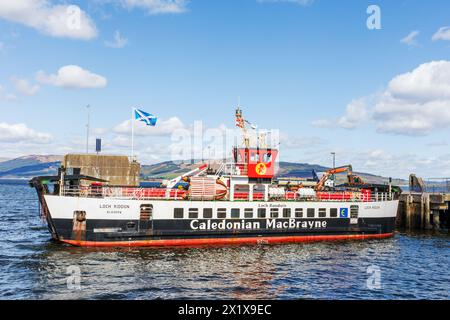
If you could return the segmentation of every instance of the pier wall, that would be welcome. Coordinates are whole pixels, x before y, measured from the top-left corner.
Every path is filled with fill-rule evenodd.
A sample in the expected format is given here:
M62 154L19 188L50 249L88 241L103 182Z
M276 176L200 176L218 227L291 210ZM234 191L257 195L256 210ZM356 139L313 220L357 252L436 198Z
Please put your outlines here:
M416 192L409 192L400 195L399 202L399 207L397 217L397 226L403 228L410 230L448 230L450 227L450 193L438 193Z
M130 162L127 156L106 155L88 154L69 154L64 157L63 164L68 172L79 169L79 174L96 177L108 181L109 185L118 186L139 186L140 180L140 165L137 161Z

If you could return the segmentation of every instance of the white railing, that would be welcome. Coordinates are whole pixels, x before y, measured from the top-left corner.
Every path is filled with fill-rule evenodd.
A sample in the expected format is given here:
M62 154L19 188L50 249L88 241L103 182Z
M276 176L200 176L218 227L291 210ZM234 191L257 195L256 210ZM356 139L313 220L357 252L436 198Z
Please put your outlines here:
M150 200L190 200L189 191L175 189L153 188L129 187L112 187L104 186L100 187L92 186L72 186L70 187L64 187L61 192L61 195L75 197L102 198L129 199ZM303 202L308 201L350 202L368 202L389 201L394 200L394 193L383 193L379 192L375 193L357 192L339 192L318 192L314 195L310 196L301 196L295 192L287 192L283 195L273 196L269 196L269 201L299 201ZM254 193L251 200L249 193L243 192L235 193L234 201L264 201L262 194ZM226 197L217 201L230 200Z

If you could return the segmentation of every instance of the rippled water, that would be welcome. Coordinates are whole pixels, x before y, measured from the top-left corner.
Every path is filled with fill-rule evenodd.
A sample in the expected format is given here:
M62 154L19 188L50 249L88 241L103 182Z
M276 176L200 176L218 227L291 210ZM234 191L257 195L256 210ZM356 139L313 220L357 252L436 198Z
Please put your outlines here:
M67 246L52 242L45 226L39 218L37 198L34 190L23 184L0 184L0 299L181 299L297 299L302 298L325 299L450 299L450 292L450 237L442 235L410 234L398 233L393 239L356 242L324 243L260 246L146 249L90 249ZM381 272L381 289L369 289L366 282L370 276L366 269L371 266L377 266ZM80 267L81 275L80 288L67 288L70 266Z

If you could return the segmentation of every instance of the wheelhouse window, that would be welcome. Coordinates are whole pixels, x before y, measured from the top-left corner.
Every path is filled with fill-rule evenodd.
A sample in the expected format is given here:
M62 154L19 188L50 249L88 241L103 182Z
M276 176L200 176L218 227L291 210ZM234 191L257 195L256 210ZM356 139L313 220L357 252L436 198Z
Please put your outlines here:
M251 208L246 208L244 211L244 217L247 218L253 218L253 209Z
M338 216L338 212L337 208L331 208L330 211L330 217L335 218Z
M270 212L271 218L278 218L279 216L279 209L277 208L271 208Z
M257 212L258 218L266 218L266 209L264 208L258 208L258 214Z
M307 217L310 218L314 218L315 216L315 209L313 208L307 208Z
M189 219L197 219L198 217L198 212L199 212L198 208L189 208L189 214L188 212Z
M174 211L174 218L177 219L183 219L184 217L184 209L182 208L175 208Z
M231 218L236 218L236 219L240 218L240 209L238 208L232 208L231 211Z
M212 218L213 214L213 212L212 208L204 208L203 211L203 218L208 219L208 218Z
M291 209L289 208L283 208L283 218L290 218L291 216Z
M295 217L298 218L302 218L303 216L303 208L296 208L295 211Z
M217 211L217 218L220 219L225 219L226 217L226 212L227 212L226 208L218 208Z
M319 212L318 213L320 218L325 218L326 216L326 208L319 208Z

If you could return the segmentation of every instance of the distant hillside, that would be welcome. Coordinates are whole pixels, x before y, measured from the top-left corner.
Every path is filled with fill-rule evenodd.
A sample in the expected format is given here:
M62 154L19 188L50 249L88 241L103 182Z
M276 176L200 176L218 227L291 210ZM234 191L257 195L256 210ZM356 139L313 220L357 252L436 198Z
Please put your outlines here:
M187 172L196 168L200 165L200 162L196 162L195 164L191 164L190 161L168 161L150 165L141 165L141 174L144 178L155 179L159 178L166 179L172 178L179 175ZM279 162L279 175L285 177L312 177L312 171L321 172L329 169L319 165L314 165L302 163ZM215 169L219 166L213 162L211 165ZM203 162L208 164L208 161Z
M62 156L52 155L30 155L22 157L1 162L0 163L0 178L29 178L38 175L52 175L57 173L57 170L60 165L60 161L62 160Z
M7 179L26 179L42 175L56 175L62 156L52 155L45 156L39 155L31 155L0 162L0 178ZM189 161L167 161L150 165L141 165L141 177L144 180L157 179L170 179L185 173L198 167L199 163L193 164ZM330 168L314 164L301 163L280 162L278 176L283 177L312 178L314 170L317 173L324 172ZM367 173L363 173L355 172L360 176L368 183L383 183L387 182L387 178ZM337 175L338 183L343 183L345 179L345 174ZM395 180L393 184L398 184L403 183L399 180ZM212 164L212 168L219 166L216 164Z
M316 172L323 172L329 169L329 168L323 166L312 164L302 163L280 162L279 167L278 176L285 177L292 177L303 178L312 177L313 170Z
M144 178L159 178L170 179L179 175L190 171L198 167L198 164L191 165L190 162L179 162L168 161L150 165L141 165L141 176Z
M180 175L198 167L200 164L190 164L190 162L176 162L169 161L151 165L142 165L141 170L141 175L143 179L170 179ZM279 165L278 177L313 178L313 170L317 173L323 172L331 168L313 164L302 163L280 162ZM354 172L360 176L368 183L387 183L388 178L367 173ZM338 183L345 183L345 173L337 175ZM394 181L394 183L400 183L399 179L398 181Z

